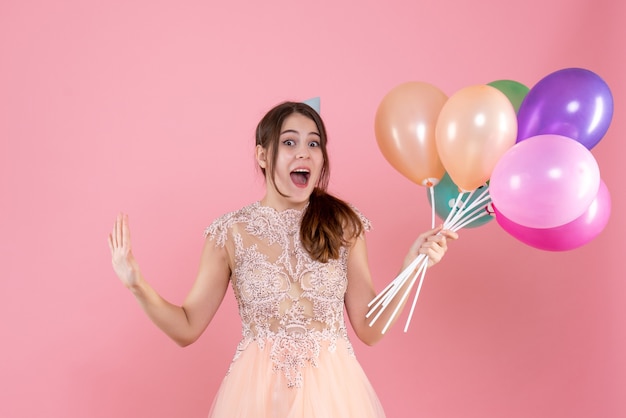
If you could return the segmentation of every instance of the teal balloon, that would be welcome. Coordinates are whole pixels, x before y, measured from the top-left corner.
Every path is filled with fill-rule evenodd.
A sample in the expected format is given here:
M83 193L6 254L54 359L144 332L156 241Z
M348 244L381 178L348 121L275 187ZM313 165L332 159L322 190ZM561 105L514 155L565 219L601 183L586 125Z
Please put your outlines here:
M530 89L526 86L516 81L510 80L497 80L487 84L502 92L509 100L513 106L517 115L521 104L523 100L528 93Z
M459 194L459 188L452 180L449 175L446 173L434 188L435 212L440 219L445 220L454 207L454 206ZM495 219L490 210L490 215L476 219L465 226L464 228L473 228L481 226ZM466 207L478 198L481 194L482 186L475 191L467 202ZM426 191L429 204L432 205L430 190L427 187ZM467 192L463 199L467 199ZM484 209L487 210L486 203Z

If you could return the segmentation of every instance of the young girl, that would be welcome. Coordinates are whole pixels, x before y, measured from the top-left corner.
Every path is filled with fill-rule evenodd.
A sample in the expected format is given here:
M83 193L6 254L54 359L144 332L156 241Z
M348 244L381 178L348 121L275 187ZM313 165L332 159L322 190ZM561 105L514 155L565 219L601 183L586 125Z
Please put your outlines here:
M131 251L128 216L118 215L109 242L114 270L154 323L181 346L193 343L210 323L220 304L230 282L237 300L242 324L242 337L228 372L213 402L210 416L228 418L247 417L324 417L384 417L383 408L355 356L348 337L344 320L344 306L355 333L365 344L372 345L382 337L381 328L393 310L388 308L375 325L370 327L366 315L369 303L376 295L369 270L364 232L370 228L369 221L353 207L326 192L329 178L326 129L317 112L304 103L285 102L270 110L259 123L256 132L256 159L266 181L266 192L263 199L218 218L205 231L206 238L197 277L182 306L177 306L163 299L145 280ZM447 249L446 239L457 239L457 234L439 227L420 235L404 259L403 270L419 254L427 255L430 267L440 261Z

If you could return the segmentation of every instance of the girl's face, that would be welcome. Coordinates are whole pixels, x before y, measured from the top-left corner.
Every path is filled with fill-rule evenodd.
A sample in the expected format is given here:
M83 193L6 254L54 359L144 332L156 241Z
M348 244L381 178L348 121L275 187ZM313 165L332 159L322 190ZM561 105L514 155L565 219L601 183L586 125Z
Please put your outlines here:
M284 120L276 149L277 156L273 179L269 178L270 171L268 166L271 162L271 157L265 149L258 145L256 149L256 155L259 165L266 170L268 177L266 177L266 195L262 203L280 210L291 208L299 209L304 207L308 201L309 197L319 180L324 160L323 154L320 145L320 134L314 121L299 113L294 113Z

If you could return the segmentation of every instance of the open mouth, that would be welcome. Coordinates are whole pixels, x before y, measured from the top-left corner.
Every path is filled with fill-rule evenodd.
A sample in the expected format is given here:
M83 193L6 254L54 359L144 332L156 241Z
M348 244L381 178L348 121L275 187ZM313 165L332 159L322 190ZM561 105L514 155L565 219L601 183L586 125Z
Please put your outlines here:
M305 187L308 183L308 181L310 177L310 171L306 169L296 169L290 173L290 176L293 182L298 186Z

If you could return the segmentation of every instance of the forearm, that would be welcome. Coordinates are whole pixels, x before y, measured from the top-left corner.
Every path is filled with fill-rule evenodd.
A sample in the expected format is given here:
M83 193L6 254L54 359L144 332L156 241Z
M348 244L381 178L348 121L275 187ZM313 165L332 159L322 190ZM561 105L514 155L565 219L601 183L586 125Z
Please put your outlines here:
M183 307L172 304L160 296L152 286L141 276L135 285L128 287L133 294L140 305L152 322L180 346L186 346L194 342L201 333L194 329Z
M359 327L358 337L365 343L369 345L373 345L382 339L385 334L395 323L403 311L409 297L405 294L409 288L410 280L407 280L397 292L392 299L386 302L384 307L380 305L372 311L370 315L366 316L369 311L376 306L380 299L370 306L366 306L377 296L373 293L367 297L367 301L363 301L364 305L368 308L362 315L356 316L362 318L362 323Z

